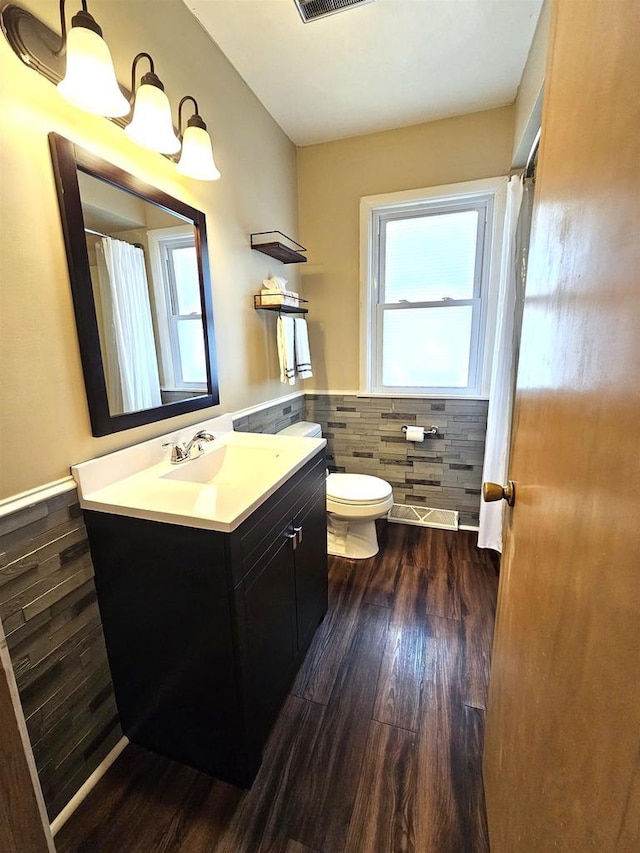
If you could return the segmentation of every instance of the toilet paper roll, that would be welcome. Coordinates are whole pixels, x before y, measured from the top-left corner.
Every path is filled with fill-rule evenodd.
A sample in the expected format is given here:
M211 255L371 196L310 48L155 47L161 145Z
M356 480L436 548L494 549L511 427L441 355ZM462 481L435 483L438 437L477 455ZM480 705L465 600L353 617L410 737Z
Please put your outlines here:
M424 441L424 428L415 426L408 426L405 435L406 441L413 442L420 442Z

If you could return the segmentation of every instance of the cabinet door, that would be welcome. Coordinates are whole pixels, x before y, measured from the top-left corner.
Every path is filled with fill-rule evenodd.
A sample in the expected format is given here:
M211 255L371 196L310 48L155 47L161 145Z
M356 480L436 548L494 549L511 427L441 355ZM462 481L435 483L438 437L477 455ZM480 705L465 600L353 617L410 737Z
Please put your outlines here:
M224 534L147 520L85 511L99 604L122 730L131 741L162 755L237 784L246 784L250 774L246 771L235 672L233 638L226 574Z
M297 547L295 551L295 568L297 619L297 644L299 650L306 650L320 621L326 612L328 604L328 583L325 483L295 518L294 527L299 530Z
M286 694L292 675L293 666L296 656L295 611L295 590L292 543L284 534L277 548L261 568L251 575L244 589L243 603L247 649L247 667L245 684L247 689L248 713L253 722L253 733L259 744L266 734Z

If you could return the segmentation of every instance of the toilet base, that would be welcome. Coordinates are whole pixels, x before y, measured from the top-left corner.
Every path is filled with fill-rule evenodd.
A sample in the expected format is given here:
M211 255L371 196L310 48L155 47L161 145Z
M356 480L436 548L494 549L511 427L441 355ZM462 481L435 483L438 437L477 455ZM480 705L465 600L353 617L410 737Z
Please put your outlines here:
M379 550L375 520L355 521L338 518L329 512L328 517L327 542L329 555L338 556L350 559L365 559L375 556Z

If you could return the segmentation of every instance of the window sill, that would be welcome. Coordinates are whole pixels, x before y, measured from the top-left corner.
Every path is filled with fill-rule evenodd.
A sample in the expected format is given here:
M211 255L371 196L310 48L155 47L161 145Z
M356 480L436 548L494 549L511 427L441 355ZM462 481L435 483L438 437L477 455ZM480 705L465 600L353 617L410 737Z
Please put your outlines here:
M395 393L391 391L379 392L370 392L358 391L353 393L358 397L383 398L429 399L445 400L473 400L488 401L490 396L479 394L444 394L427 393L423 394L417 393L399 392Z

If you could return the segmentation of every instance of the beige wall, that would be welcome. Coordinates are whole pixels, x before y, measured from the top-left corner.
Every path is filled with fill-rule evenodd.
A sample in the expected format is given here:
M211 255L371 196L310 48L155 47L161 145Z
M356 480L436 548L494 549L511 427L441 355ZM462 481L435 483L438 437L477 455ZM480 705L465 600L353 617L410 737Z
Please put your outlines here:
M2 120L0 165L0 499L68 475L69 465L195 422L204 417L248 406L295 390L279 385L273 316L253 310L251 296L269 273L283 273L295 283L298 272L247 248L249 232L277 228L296 237L296 150L179 0L92 0L90 8L111 47L120 81L129 83L132 56L143 50L152 54L174 109L183 94L195 95L212 134L222 179L215 183L201 183L180 177L167 159L136 147L115 124L68 107L51 84L22 64L0 37L0 105ZM207 213L221 395L221 407L99 439L92 438L85 398L63 241L47 139L48 131L57 132ZM27 0L25 5L58 31L57 3L47 0Z
M309 327L314 369L314 387L319 390L357 390L359 378L359 203L362 196L434 186L507 174L510 168L513 133L513 106L450 119L298 149L299 234L303 244L308 247L309 266L302 268L305 295L310 301Z

